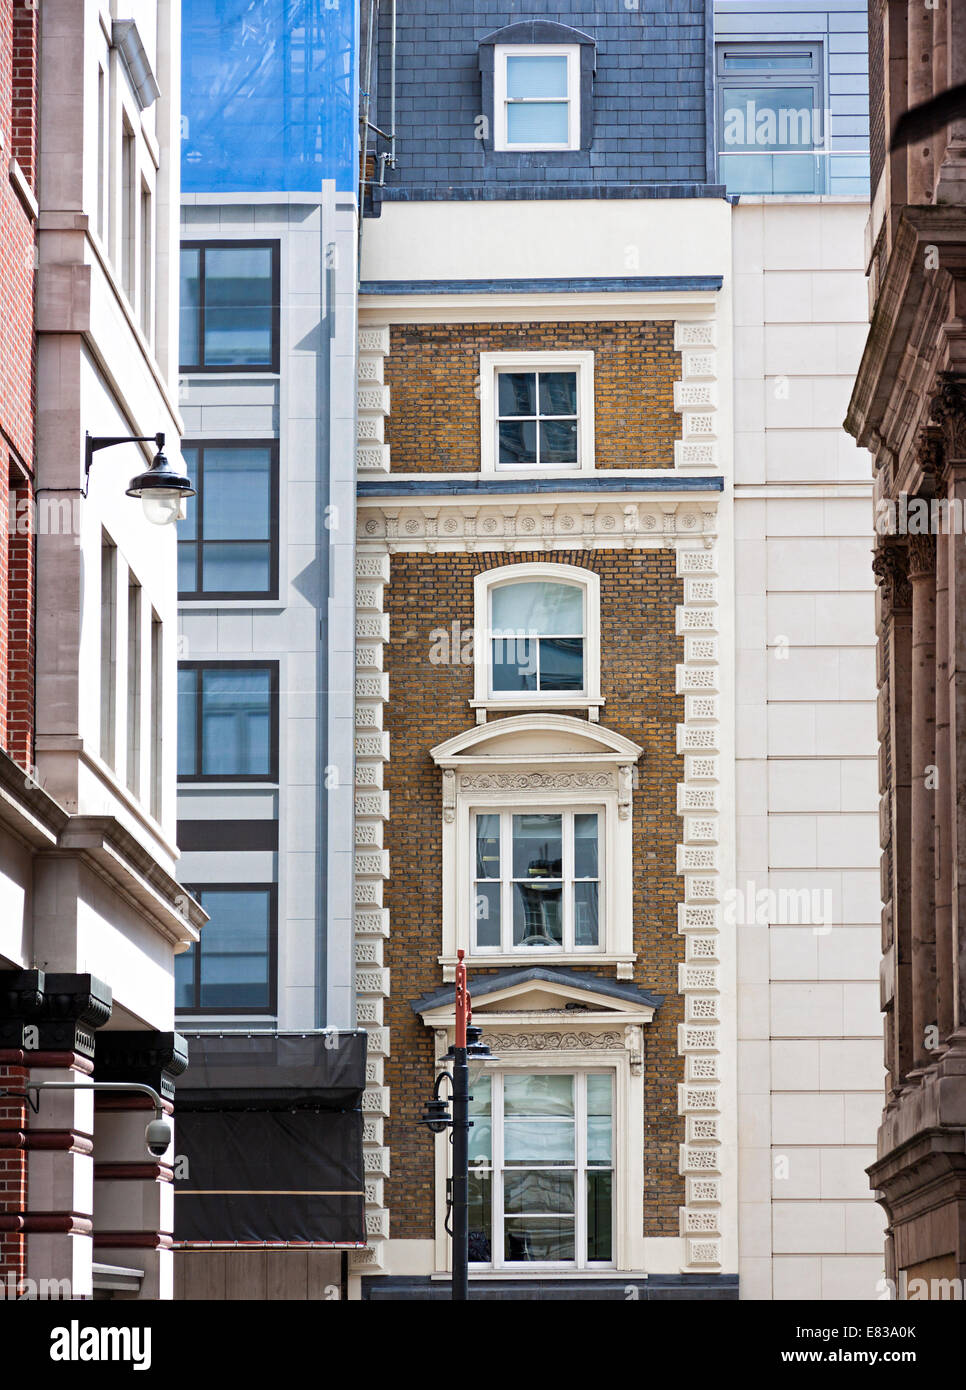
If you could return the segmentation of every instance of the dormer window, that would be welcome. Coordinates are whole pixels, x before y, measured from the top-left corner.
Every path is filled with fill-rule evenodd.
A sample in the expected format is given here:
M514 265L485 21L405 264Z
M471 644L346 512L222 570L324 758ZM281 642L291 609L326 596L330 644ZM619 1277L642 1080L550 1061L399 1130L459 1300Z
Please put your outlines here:
M596 64L596 42L592 35L557 21L539 19L515 22L489 34L479 42L483 150L497 156L497 164L516 164L511 155L533 151L549 153L549 164L573 164L568 152L590 150L593 134L593 87Z
M498 46L495 51L494 146L495 150L571 150L580 148L580 51L578 46Z

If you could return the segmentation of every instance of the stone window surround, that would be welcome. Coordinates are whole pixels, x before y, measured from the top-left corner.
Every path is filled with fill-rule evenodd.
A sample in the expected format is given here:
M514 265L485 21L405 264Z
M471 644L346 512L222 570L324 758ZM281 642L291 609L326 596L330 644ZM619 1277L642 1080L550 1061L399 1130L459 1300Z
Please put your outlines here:
M654 1009L640 1004L620 1004L612 998L596 997L591 990L552 986L550 992L559 995L559 1008L544 1013L519 1011L533 985L520 981L473 1009L496 1058L485 1066L486 1071L561 1072L610 1071L614 1078L614 1233L613 1268L638 1271L645 1267L640 1216L644 1197L644 1145L631 1139L644 1133L643 1028L653 1019ZM448 1132L435 1138L436 1213L435 1236L436 1273L448 1271L451 1242L445 1230L446 1189L451 1153ZM445 1068L445 1053L454 1039L454 1009L451 1003L421 1013L423 1023L434 1031L437 1070ZM513 1267L514 1278L543 1278L550 1267L537 1265L527 1271ZM565 1012L567 1001L588 1005L588 1011Z
M594 351L502 350L480 352L480 428L482 473L516 477L571 477L593 472L595 467L594 380ZM532 372L577 371L578 461L576 465L540 464L498 465L497 398L497 374L508 371Z
M633 945L633 847L632 806L633 769L643 750L625 737L578 718L557 714L530 714L514 716L471 729L431 749L431 756L442 771L442 939L439 959L446 981L453 978L459 949L465 950L467 967L580 963L615 967L617 979L632 979L635 956ZM575 806L575 796L601 815L600 861L603 887L599 950L570 952L552 949L474 952L469 922L472 896L473 812L479 809L551 811ZM492 751L496 740L532 744L532 751ZM573 752L574 742L584 748Z

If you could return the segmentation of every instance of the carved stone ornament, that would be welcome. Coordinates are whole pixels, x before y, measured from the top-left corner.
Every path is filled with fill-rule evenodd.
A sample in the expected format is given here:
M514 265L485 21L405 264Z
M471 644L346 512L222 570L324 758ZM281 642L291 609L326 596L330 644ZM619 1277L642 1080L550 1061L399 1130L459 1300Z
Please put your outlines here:
M443 769L442 782L442 794L443 818L446 823L452 823L455 818L456 788L456 773L452 768Z
M931 401L931 413L942 433L946 461L966 460L966 379L956 373L940 373L939 386Z
M540 1032L528 1033L520 1032L494 1033L485 1027L484 1034L486 1042L497 1055L509 1051L556 1051L586 1049L595 1050L619 1049L625 1046L624 1037L620 1032L612 1031L596 1033L582 1032Z
M934 491L938 491L945 468L945 459L942 430L934 426L924 428L919 438L917 449L917 460L925 478L931 482Z
M911 588L908 577L906 547L899 545L878 548L874 553L872 567L882 591L883 602L889 612L911 608Z
M624 1033L624 1047L628 1054L631 1071L633 1075L640 1075L643 1068L643 1031L640 1025L633 1024L625 1026Z
M613 782L610 773L557 773L553 774L537 773L504 774L488 773L462 776L460 780L461 789L465 791L546 789L551 790L589 790L613 788Z
M631 814L633 778L633 768L629 765L620 765L618 772L618 809L620 819L625 820L629 818Z
M908 572L911 580L930 576L935 572L936 562L936 544L935 537L929 534L917 534L909 537L908 544Z

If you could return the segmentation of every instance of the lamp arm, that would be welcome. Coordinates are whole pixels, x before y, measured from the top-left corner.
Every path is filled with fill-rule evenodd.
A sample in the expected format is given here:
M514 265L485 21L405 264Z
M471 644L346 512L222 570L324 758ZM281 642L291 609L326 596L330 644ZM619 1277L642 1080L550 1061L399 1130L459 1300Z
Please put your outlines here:
M87 484L93 461L93 454L102 449L132 442L154 442L159 450L163 449L165 441L165 432L159 432L152 436L92 436L88 431L85 435L85 482L84 495L87 496Z

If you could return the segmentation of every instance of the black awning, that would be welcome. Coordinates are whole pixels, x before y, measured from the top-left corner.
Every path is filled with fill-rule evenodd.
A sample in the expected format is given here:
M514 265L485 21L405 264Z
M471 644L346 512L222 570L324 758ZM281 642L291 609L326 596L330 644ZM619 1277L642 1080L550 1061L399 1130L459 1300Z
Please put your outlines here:
M365 1084L366 1034L356 1033L195 1035L189 1038L189 1066L175 1094L175 1241L197 1243L359 1243L365 1240L361 1100Z
M315 1110L281 1111L204 1111L185 1112L176 1122L175 1240L180 1242L311 1243L353 1243L365 1241L361 1111L335 1113Z
M356 1109L365 1086L366 1034L361 1030L329 1033L188 1035L189 1067L177 1086L177 1114L191 1110L236 1108L289 1109L305 1106L331 1110Z

